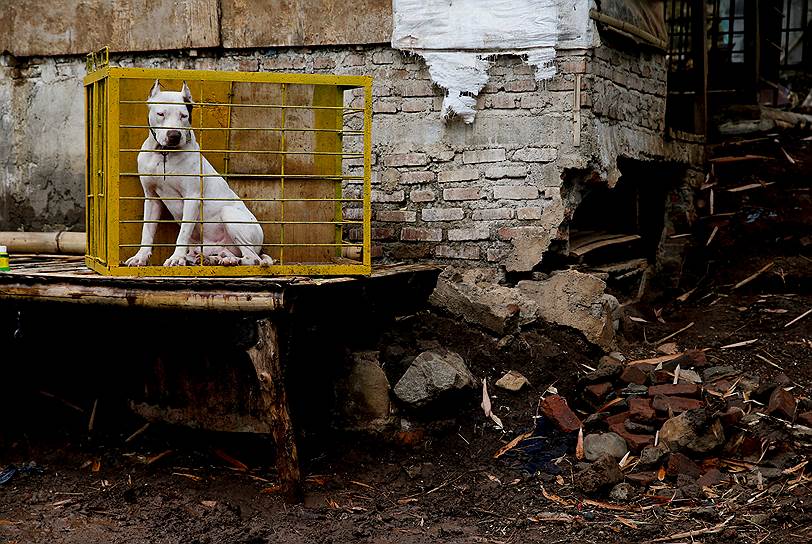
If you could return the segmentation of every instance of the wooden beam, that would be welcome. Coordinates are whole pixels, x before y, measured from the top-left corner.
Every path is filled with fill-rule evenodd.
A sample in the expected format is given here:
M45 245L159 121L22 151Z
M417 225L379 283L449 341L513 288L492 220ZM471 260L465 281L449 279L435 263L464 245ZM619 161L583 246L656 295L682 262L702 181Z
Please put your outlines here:
M281 484L286 500L291 503L298 503L303 501L302 478L299 464L295 433L288 409L287 395L281 359L278 326L265 318L257 323L258 341L248 352L259 382L261 395L267 409L267 420L276 445L276 463Z

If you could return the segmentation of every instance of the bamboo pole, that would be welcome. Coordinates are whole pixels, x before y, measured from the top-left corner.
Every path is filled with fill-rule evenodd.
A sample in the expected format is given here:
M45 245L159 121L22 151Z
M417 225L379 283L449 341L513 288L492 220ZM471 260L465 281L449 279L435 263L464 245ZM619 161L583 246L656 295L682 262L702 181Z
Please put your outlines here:
M11 232L0 232L0 245L7 245L9 253L29 253L52 254L85 255L85 233L61 231L57 232Z

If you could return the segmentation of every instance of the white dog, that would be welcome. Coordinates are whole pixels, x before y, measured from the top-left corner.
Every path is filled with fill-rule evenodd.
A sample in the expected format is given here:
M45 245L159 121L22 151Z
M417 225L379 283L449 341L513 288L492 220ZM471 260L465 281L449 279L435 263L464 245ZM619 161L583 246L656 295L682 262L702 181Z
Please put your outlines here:
M272 265L274 259L262 253L263 230L252 213L200 152L191 124L193 102L190 90L185 81L180 92L163 91L157 79L148 98L148 121L150 132L137 157L138 170L145 197L161 198L144 200L144 220L140 248L136 254L125 261L126 266L144 266L148 264L158 223L150 222L160 219L162 202L176 221L182 221L174 252L164 263L164 267L199 263L200 228L199 219L201 204L201 179L199 173L203 174L203 222L204 264L240 265Z

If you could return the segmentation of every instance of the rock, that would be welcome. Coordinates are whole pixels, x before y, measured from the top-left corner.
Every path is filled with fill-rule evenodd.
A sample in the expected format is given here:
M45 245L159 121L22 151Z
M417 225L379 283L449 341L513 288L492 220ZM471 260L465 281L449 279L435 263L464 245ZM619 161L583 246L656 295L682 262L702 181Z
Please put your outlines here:
M583 422L583 426L586 431L594 431L600 429L605 429L606 425L606 420L609 415L608 412L600 412L593 414L589 415Z
M512 370L508 372L498 380L497 380L495 385L506 390L515 392L520 390L524 385L529 385L529 381L519 372Z
M625 440L618 434L611 432L600 434L590 434L584 437L584 451L586 459L590 461L596 461L601 455L608 454L616 460L621 460L628 450Z
M454 352L440 349L421 352L415 359L395 386L394 393L401 401L414 406L423 406L450 391L475 387L478 382L467 368L461 356Z
M674 477L681 475L686 475L691 477L692 481L697 479L701 473L699 466L689 458L683 454L678 452L670 454L667 466L667 474Z
M812 411L808 411L800 414L797 419L797 423L808 427L812 427Z
M775 388L770 396L767 408L767 413L772 415L790 420L794 417L796 406L796 401L793 395L780 386Z
M568 270L554 274L548 279L540 281L525 280L519 282L517 286L520 292L538 304L540 318L548 322L573 328L583 333L587 340L610 352L613 346L615 331L615 312L619 307L616 298L605 294L606 283L592 275L572 270Z
M351 365L347 376L339 381L337 388L337 393L344 397L340 403L341 409L344 417L354 427L364 427L384 425L390 422L390 385L386 375L379 364L379 353L371 351L353 353Z
M673 452L684 450L700 453L707 453L722 445L725 440L724 431L718 418L708 422L708 417L704 409L698 409L685 412L666 421L660 431L660 441L668 447Z
M612 384L609 382L601 382L603 383L593 384L585 387L585 398L597 404L603 401L612 389Z
M518 327L535 321L538 316L538 304L522 294L518 289L498 285L496 277L491 270L474 269L460 270L454 267L449 267L440 274L436 286L429 299L430 304L445 311L458 318L502 336L516 331Z
M693 370L685 369L681 368L679 376L679 384L701 384L702 380L699 374Z
M647 395L648 389L645 385L630 384L620 391L620 395L624 397L628 397L643 396Z
M682 368L689 368L693 367L698 368L705 368L708 364L705 354L703 350L692 349L687 351L674 360Z
M631 433L644 434L654 434L657 430L652 426L646 425L632 421L631 419L627 419L624 423L625 429Z
M730 366L714 366L704 370L702 376L705 383L714 381L723 378L737 375L740 371Z
M629 406L629 417L633 420L642 423L653 423L656 419L656 413L653 407L650 399L636 398L631 398L628 400Z
M605 356L600 359L600 361L595 370L582 377L579 381L586 383L593 383L610 381L620 375L623 370L623 364L611 357Z
M621 482L613 487L609 494L609 498L615 501L620 502L625 502L636 495L636 491L632 485L625 482Z
M699 397L700 391L700 386L693 384L666 384L664 385L656 385L648 388L648 396L653 397L657 395L692 397Z
M567 432L577 431L582 425L579 419L569 407L565 399L558 395L552 395L545 398L541 403L540 407L542 414L557 426L560 431Z
M704 407L704 402L696 399L689 399L687 398L658 395L653 398L652 405L655 410L666 413L671 412L675 414L681 413L690 410L698 409Z
M574 483L576 488L585 493L592 494L621 482L623 479L623 474L614 458L608 455L603 455L590 466L574 475Z
M648 375L636 365L634 365L625 367L619 378L622 383L630 384L645 385L648 379Z
M656 350L658 353L666 355L672 355L678 352L677 344L673 342L662 344L657 347Z
M608 425L619 424L623 424L630 416L630 411L624 411L610 416L606 418L606 422Z
M617 360L622 363L626 361L626 356L621 353L617 351L612 351L614 352L610 352L608 356L613 358Z
M644 466L651 466L659 463L662 458L667 454L669 450L664 444L661 443L656 446L652 445L645 446L641 451L639 457L639 463Z

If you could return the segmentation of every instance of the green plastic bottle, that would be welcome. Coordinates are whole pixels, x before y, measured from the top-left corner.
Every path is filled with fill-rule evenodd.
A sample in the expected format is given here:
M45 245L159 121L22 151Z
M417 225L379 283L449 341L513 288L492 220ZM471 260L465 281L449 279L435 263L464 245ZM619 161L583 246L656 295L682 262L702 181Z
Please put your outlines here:
M9 261L9 257L6 246L0 246L0 272L10 271Z

